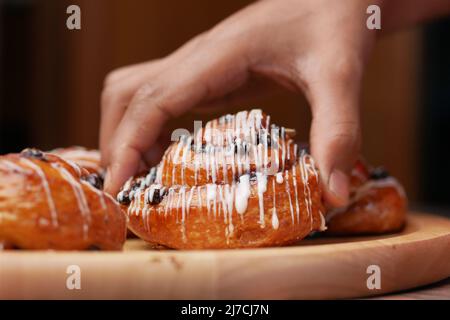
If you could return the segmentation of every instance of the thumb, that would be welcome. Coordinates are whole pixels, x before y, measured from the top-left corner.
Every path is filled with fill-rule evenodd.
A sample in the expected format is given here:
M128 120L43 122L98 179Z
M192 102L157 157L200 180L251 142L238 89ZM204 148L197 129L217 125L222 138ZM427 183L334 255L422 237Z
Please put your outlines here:
M359 112L359 80L345 81L341 80L318 83L311 88L310 95L313 119L310 133L311 153L318 164L325 189L324 197L326 202L332 206L339 207L347 204L349 195L349 174L358 156L360 150L361 134Z

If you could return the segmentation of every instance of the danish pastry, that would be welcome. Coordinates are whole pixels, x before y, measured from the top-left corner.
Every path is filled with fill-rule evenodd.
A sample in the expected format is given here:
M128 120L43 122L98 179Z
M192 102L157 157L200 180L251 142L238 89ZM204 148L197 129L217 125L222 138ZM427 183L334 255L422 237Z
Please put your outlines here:
M5 248L74 250L93 249L120 250L125 240L126 226L126 216L118 204L112 197L101 191L101 180L95 173L91 173L72 162L68 162L56 155L39 151L35 149L27 149L19 154L11 154L0 156L0 245Z
M322 201L322 192L319 173L310 155L293 141L294 131L270 123L270 117L258 110L252 110L224 116L208 122L204 128L170 145L159 164L147 173L130 178L120 191L117 198L129 215L129 227L136 235L151 243L179 249L240 248L284 245L295 242L314 232L328 230L329 234L349 235L392 232L400 229L405 223L406 197L400 184L383 170L370 168L360 159L356 164L351 175L351 202L346 208L326 210Z
M65 160L70 163L74 163L82 168L86 169L89 173L96 173L100 180L97 181L103 185L103 179L105 174L105 170L101 167L101 156L99 150L92 150L79 146L74 146L66 148L58 148L48 152L59 156ZM127 232L127 238L135 238L135 236L129 229Z
M350 202L348 206L331 210L327 215L327 233L335 235L350 235L379 234L398 231L404 226L406 219L407 200L405 192L399 182L393 177L389 175L385 169L381 168L370 168L361 160L357 162L351 174L351 183Z
M77 146L74 146L66 148L58 148L48 152L59 156L68 162L72 162L80 167L85 169L91 173L95 173L102 177L104 174L104 170L101 166L101 156L99 150L90 150L83 147Z
M128 212L130 229L141 238L152 243L178 249L219 248L237 248L285 245L303 238L315 231L324 230L325 223L319 175L313 160L306 152L298 150L292 139L293 131L270 124L270 117L265 115L259 109L225 116L207 123L205 127L192 135L183 137L168 148L160 164L144 175L130 178L118 194L118 200Z

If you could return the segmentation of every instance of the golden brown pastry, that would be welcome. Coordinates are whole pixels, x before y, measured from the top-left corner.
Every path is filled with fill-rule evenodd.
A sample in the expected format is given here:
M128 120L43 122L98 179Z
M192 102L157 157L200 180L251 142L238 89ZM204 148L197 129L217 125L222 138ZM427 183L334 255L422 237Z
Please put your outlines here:
M81 167L85 169L91 173L95 173L100 176L104 176L104 170L101 166L101 158L99 150L90 150L83 147L77 146L73 146L66 148L60 148L49 151L49 153L55 154L59 156L68 162L72 162Z
M270 124L270 117L256 109L222 117L207 123L205 127L190 136L184 136L168 148L160 164L146 174L130 178L117 196L119 201L127 211L129 218L129 228L142 239L155 244L180 249L229 248L272 246L293 243L316 231L324 231L328 226L328 233L342 235L375 234L398 231L405 223L407 200L401 185L384 171L368 167L361 161L357 162L351 176L351 189L350 202L347 207L325 211L323 204L319 173L312 159L304 150L300 150L292 139L294 131Z
M105 172L101 165L101 156L99 150L92 150L79 146L73 146L66 148L58 148L48 152L59 156L65 160L70 163L74 163L79 166L85 169L91 173L96 173L101 180L102 185ZM127 238L137 238L129 229L127 232Z
M57 156L34 149L26 149L22 153L0 156L0 246L6 248L74 250L93 249L120 250L125 240L126 226L126 216L118 204L113 198L101 191L101 181L96 174L92 174L72 162L70 163Z
M380 234L398 231L403 227L406 221L407 199L403 188L395 178L390 176L383 168L370 168L361 161L358 161L351 173L351 187L350 202L347 207L334 209L327 213L327 233L337 235L349 235Z
M160 164L145 175L132 178L126 183L118 195L118 199L128 212L130 229L137 235L148 242L179 249L234 248L273 246L289 244L305 237L311 233L325 228L324 210L318 172L311 157L305 151L299 151L292 139L292 131L270 124L270 117L266 116L259 110L224 116L207 124L204 129L171 145L167 150Z

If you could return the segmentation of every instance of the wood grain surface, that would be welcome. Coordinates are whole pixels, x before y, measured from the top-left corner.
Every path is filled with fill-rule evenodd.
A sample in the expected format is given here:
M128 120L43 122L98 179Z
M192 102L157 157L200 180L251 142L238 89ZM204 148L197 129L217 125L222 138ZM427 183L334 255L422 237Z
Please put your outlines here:
M428 285L421 287L396 293L383 295L374 297L368 299L381 300L443 300L450 300L450 278Z
M407 227L400 233L380 236L337 238L315 237L302 241L297 245L288 247L240 250L220 250L190 251L158 250L139 240L128 240L124 252L53 252L7 251L0 253L0 299L20 298L67 299L211 299L320 299L364 297L400 291L422 286L445 279L450 276L450 220L432 215L415 213L409 215ZM66 288L67 268L71 265L78 265L81 271L81 290L70 290ZM378 265L381 271L381 289L367 289L367 268L371 265Z

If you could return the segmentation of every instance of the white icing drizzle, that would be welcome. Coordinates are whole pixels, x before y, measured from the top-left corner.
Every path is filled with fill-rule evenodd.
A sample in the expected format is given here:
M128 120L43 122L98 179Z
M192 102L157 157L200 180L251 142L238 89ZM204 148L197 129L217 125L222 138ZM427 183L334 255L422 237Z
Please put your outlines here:
M292 177L294 189L295 198L295 202L296 214L297 222L300 223L300 211L298 193L297 183L296 172L296 166L293 166L292 169Z
M213 203L214 218L215 216L216 218L217 210L216 195L216 191L217 185L215 184L207 184L206 187L207 195L206 199L207 203L208 213L210 212L211 200Z
M226 211L228 214L228 236L232 235L234 231L234 228L232 219L234 198L235 190L235 186L234 184L230 186L228 183L224 188L225 206Z
M186 234L186 228L185 224L186 214L186 189L183 185L180 190L181 197L180 195L179 197L179 201L181 200L182 217L181 220L181 229L183 243L187 241ZM178 207L179 209L179 204Z
M9 170L16 171L21 173L30 174L33 172L29 170L18 165L11 161L5 159L1 159L0 161L0 165L4 166L5 170Z
M85 194L81 184L75 179L71 173L57 163L52 163L52 167L60 173L62 178L68 182L72 189L76 198L80 211L83 216L83 233L86 238L88 233L89 227L90 222L91 224L91 212L87 202Z
M278 229L279 227L279 220L277 215L276 204L276 193L275 184L275 180L272 180L273 192L273 200L272 217L272 225L274 229Z
M286 170L285 169L286 153L285 130L285 128L283 127L281 128L281 132L282 150L282 161L281 159L282 165L282 171Z
M196 186L194 186L190 189L189 194L189 196L187 202L187 215L189 215L191 203L193 196L194 193L196 189Z
M313 219L312 212L312 206L311 191L309 185L309 171L307 167L306 160L306 155L303 151L300 157L300 170L301 176L303 183L303 188L304 198L306 210L310 219L310 223L312 228Z
M50 211L52 223L53 226L56 227L58 226L58 214L53 199L47 178L43 170L37 165L32 161L22 157L20 159L21 162L37 173L41 180L41 184L44 190L46 197L48 206Z
M181 175L182 183L180 184L184 185L185 183L185 172L187 160L188 156L190 156L190 150L192 138L191 136L190 136L186 138L185 145L183 149L182 158L182 170Z
M202 203L201 188L203 187L199 186L198 189L198 205L199 209L202 208Z
M185 136L180 137L180 141L179 141L175 150L173 158L173 162L172 177L172 184L175 184L176 182L175 178L176 176L176 171L175 171L177 167L179 155L180 155L180 152L183 146L183 141L184 141L183 137L184 137Z
M267 188L267 175L264 174L256 171L257 183L258 197L259 203L260 219L259 224L260 222L261 227L265 228L264 209L264 192L266 192Z
M278 184L282 184L284 180L283 177L282 172L280 172L276 174L276 181Z
M239 178L239 182L237 185L235 197L235 206L236 210L240 215L244 214L247 209L248 203L248 199L250 195L250 178L249 174L244 174Z
M286 187L286 191L288 198L289 202L289 206L291 215L291 219L293 224L295 223L294 213L292 201L290 193L289 176L289 172L287 169L285 172L286 177L285 182Z

